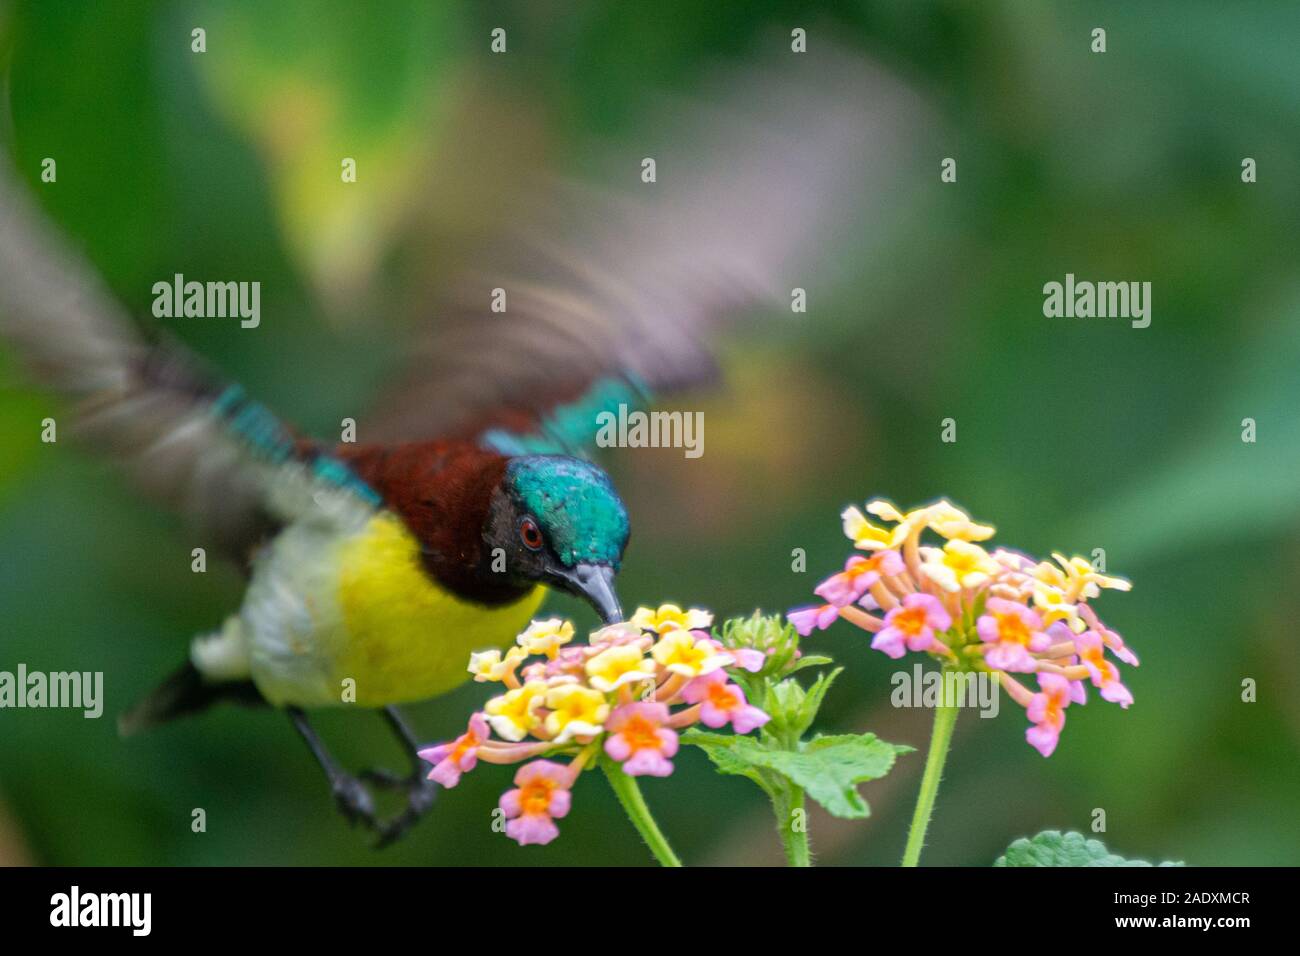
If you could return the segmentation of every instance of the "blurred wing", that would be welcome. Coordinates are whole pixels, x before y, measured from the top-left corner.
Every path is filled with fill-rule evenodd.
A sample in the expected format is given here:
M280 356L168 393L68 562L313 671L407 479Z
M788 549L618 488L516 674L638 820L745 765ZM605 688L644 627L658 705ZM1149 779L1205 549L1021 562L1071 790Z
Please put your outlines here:
M719 327L764 305L789 309L792 288L806 287L821 258L831 252L836 230L871 190L899 142L905 94L898 83L848 54L786 55L783 68L733 73L704 100L671 103L647 140L615 154L624 188L616 192L554 181L535 190L541 197L531 210L518 212L504 239L482 256L479 267L456 278L428 311L428 332L414 348L408 373L385 399L366 433L381 440L445 437L477 438L506 452L570 450L593 441L597 413L625 403L634 407L672 390L710 380L716 370L709 344ZM657 182L642 182L642 157L655 158ZM497 288L505 294L505 312L490 309Z
M206 540L242 560L274 523L311 506L313 487L323 484L347 488L366 501L375 496L343 466L298 439L265 408L247 398L238 386L224 385L201 372L197 361L178 345L152 345L146 342L86 260L75 254L36 207L5 157L0 156L0 336L40 383L73 401L73 433L115 457L147 492L184 513Z

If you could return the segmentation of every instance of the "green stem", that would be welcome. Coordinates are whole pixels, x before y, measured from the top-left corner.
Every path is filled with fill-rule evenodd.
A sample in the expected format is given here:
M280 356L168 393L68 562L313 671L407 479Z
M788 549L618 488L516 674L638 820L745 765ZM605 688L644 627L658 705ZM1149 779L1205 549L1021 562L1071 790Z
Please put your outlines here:
M917 867L935 801L959 708L954 704L942 702L936 708L931 740L917 801L902 861L904 867Z
M653 818L635 779L625 773L617 763L606 757L601 757L601 766L613 790L624 810L657 861L665 867L681 867L682 863L672 850Z
M791 784L788 797L782 801L774 798L773 804L777 817L777 823L789 866L800 867L811 867L811 859L806 815L802 812L804 808L804 789ZM799 811L800 827L795 827L795 811Z

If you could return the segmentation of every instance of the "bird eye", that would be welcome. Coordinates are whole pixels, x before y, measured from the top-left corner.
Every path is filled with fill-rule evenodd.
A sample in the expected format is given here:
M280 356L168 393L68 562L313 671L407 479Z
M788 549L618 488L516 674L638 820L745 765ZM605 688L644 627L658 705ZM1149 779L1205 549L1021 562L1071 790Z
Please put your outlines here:
M531 518L524 518L520 525L520 537L524 545L529 549L535 551L540 550L543 544L543 539L541 531L536 522Z

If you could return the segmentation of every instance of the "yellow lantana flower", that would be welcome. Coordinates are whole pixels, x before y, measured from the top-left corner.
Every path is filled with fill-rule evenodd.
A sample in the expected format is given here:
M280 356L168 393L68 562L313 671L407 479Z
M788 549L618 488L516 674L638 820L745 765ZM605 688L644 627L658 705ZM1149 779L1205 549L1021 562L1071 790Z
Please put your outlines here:
M975 588L981 586L1001 569L980 546L957 539L946 542L942 549L922 548L923 560L920 571L946 591L956 592L964 588Z
M1064 570L1066 598L1075 601L1082 597L1087 599L1099 597L1101 587L1125 591L1131 590L1131 583L1124 579L1098 573L1086 559L1078 556L1067 559L1064 555L1054 552L1052 556Z
M926 520L930 528L945 538L967 541L983 541L992 537L996 530L993 526L979 524L971 520L968 514L945 499L926 509Z
M586 670L591 686L600 691L607 693L628 684L654 677L652 666L643 656L640 648L631 644L612 647L596 655L586 662Z
M660 665L670 672L693 678L709 673L733 662L732 656L721 651L708 639L700 638L688 631L675 630L664 635L651 650L651 654Z
M528 628L517 637L517 644L530 654L540 655L544 654L548 659L555 659L561 646L571 641L574 635L574 628L571 622L557 618L531 622Z
M555 743L564 743L576 737L590 737L602 732L604 722L611 711L605 695L596 690L576 684L555 685L546 693L545 704L552 711L545 718L545 729L553 738Z
M508 674L513 673L521 661L529 655L523 648L511 646L503 658L501 650L493 649L471 654L468 669L476 682L499 682L504 680Z
M1045 583L1041 579L1034 582L1033 595L1034 604L1046 626L1063 619L1074 633L1081 633L1086 629L1086 625L1080 618L1074 602L1070 601L1062 589L1053 585Z
M484 706L491 728L503 739L514 742L522 740L540 721L536 711L543 701L548 686L543 681L529 681L522 686L490 700Z
M659 635L675 629L687 630L710 627L714 616L706 611L694 608L686 611L674 604L663 604L656 611L640 606L633 616L632 623L643 630L651 630Z
M886 499L874 499L866 503L866 511L871 514L883 520L896 523L904 522L910 519L916 512L906 515Z
M855 547L865 550L878 550L898 547L908 536L911 530L911 525L905 521L891 529L876 526L870 523L858 508L850 506L841 513L843 531L848 538L853 541ZM887 503L873 502L868 505L869 508ZM889 506L891 514L898 514L896 510Z
M898 523L900 528L894 529L893 536L900 540L918 526L927 526L945 538L972 541L986 540L994 535L995 527L973 522L968 514L944 498L933 504L904 513L900 511L891 503L883 499L875 499L867 503L866 511L883 520ZM848 509L843 516L847 520L850 512L857 509ZM881 545L888 548L896 545Z

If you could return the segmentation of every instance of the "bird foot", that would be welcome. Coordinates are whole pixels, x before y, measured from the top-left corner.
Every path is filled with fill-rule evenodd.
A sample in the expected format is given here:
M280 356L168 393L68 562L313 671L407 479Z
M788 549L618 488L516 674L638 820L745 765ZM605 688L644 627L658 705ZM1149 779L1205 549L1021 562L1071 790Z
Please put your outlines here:
M332 790L336 804L351 825L360 823L378 835L373 848L381 849L398 841L432 807L437 787L418 773L405 777L381 768L371 768L362 771L356 776L341 775L333 781ZM363 781L368 782L385 789L406 789L406 804L403 810L391 819L381 820L376 811L375 800Z
M331 781L331 790L339 810L354 827L359 821L372 829L380 825L376 817L374 798L359 778L339 774Z
M392 819L375 827L378 837L374 845L374 849L381 849L396 842L431 808L436 795L436 785L424 778L422 771L418 771L401 782L406 788L407 806L401 813Z
M400 789L409 786L412 777L381 767L362 769L358 774L358 778L379 787L386 789Z
M432 805L436 787L424 778L424 766L418 756L418 742L395 708L385 708L387 719L411 753L412 769L409 775L403 776L383 768L365 769L355 776L345 773L329 753L303 712L299 708L289 707L288 716L327 776L336 805L353 827L359 822L379 835L375 848L387 846L401 837ZM366 783L385 789L406 791L406 806L395 818L382 822L377 815L375 800Z

